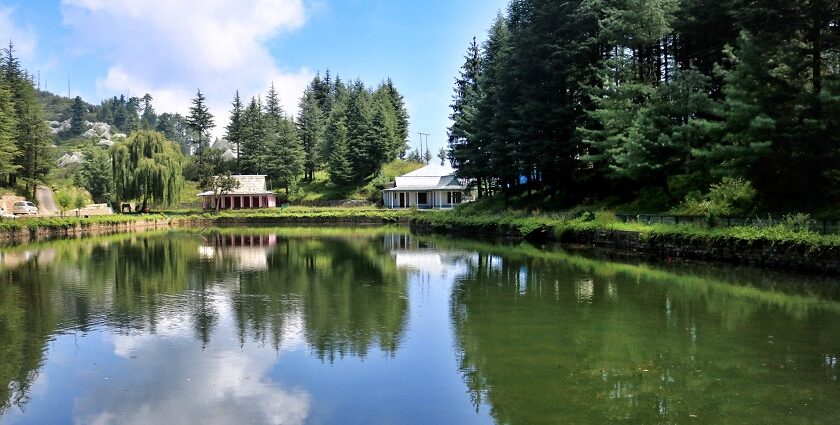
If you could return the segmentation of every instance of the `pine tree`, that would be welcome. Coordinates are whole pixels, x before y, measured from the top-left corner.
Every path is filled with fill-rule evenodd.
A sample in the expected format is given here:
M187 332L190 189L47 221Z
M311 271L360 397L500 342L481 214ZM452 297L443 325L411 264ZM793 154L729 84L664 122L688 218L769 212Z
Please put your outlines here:
M243 131L243 107L238 90L237 89L232 105L233 108L230 112L230 120L228 125L226 128L226 138L235 146L237 159L236 161L237 169L240 169L240 162L241 146Z
M265 113L270 117L276 120L280 120L284 116L284 112L280 103L279 95L275 89L274 84L272 83L266 97L265 109Z
M487 163L486 149L482 149L481 140L477 135L479 124L476 120L477 109L481 96L478 84L481 70L480 63L480 50L474 37L469 47L459 77L456 81L455 90L451 107L452 112L450 116L452 123L448 130L448 140L451 158L459 176L465 178L474 179L479 189L479 196L483 195L482 182L489 174L485 168Z
M354 174L353 166L350 160L349 137L346 122L346 115L343 109L343 105L336 105L333 110L329 118L325 136L328 147L329 145L327 166L331 182L338 186L345 186L354 181Z
M76 96L71 107L71 127L70 131L73 136L78 136L85 132L85 120L87 112L84 103L80 97Z
M140 129L141 99L136 97L130 97L125 107L125 115L124 130L129 134Z
M140 125L141 129L146 130L152 130L156 129L158 117L151 103L153 99L151 95L147 93L142 99L142 113L140 121Z
M111 164L110 156L108 152L98 147L94 147L87 150L84 155L85 161L81 166L80 172L81 178L81 184L91 195L95 203L104 203L112 201L114 190L113 170Z
M199 88L195 97L192 101L192 106L186 119L188 128L196 135L197 139L195 146L195 152L199 151L209 144L209 130L215 126L214 122L214 118L206 104L206 100Z
M268 161L268 176L280 186L285 188L287 196L291 186L297 183L301 174L303 174L305 169L304 165L305 153L293 121L284 117L272 125L271 135L267 143Z
M324 117L313 87L309 86L304 92L300 100L299 113L297 122L300 139L302 143L305 156L305 179L309 182L313 181L315 171L319 162L318 151L318 147L323 144L325 128Z
M346 120L349 148L349 159L353 167L355 181L360 182L373 174L381 163L384 154L374 142L371 127L372 116L370 102L370 94L361 81L357 80L351 87L349 91Z
M408 147L409 115L406 109L403 97L394 85L392 80L389 77L377 90L377 94L381 96L383 101L388 105L386 110L389 115L389 126L393 127L392 131L393 135L388 145L388 158L389 160L404 156Z
M252 98L250 103L243 113L242 118L242 128L240 160L241 172L251 174L265 174L267 167L267 132L265 120L261 105L256 98Z
M33 199L38 184L42 183L42 179L49 171L52 166L52 161L50 149L51 134L44 118L43 107L38 101L34 87L21 70L18 59L14 55L14 46L10 43L9 47L4 50L4 54L2 67L5 75L4 79L11 93L15 112L16 130L15 128L16 145L20 153L17 157L15 165L20 167L16 175L24 178Z
M17 134L17 124L15 108L13 102L12 92L9 88L4 75L0 75L0 178L3 182L7 182L10 175L15 174L22 167L15 162L20 153L18 148L15 143Z

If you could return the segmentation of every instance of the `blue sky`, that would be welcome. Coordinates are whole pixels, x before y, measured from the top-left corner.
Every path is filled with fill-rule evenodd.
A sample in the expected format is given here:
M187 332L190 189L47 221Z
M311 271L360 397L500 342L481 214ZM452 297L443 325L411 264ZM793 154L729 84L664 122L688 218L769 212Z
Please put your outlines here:
M424 1L332 0L0 0L0 40L14 39L25 66L35 73L40 72L42 86L66 96L69 77L71 94L96 104L103 98L128 92L133 95L151 92L157 112L185 112L197 87L205 93L220 126L227 122L229 103L237 89L247 98L265 91L273 81L288 111L295 111L300 92L316 72L328 69L345 80L359 78L371 86L390 76L404 95L411 115L411 143L416 147L420 131L430 134L428 139L433 151L445 144L453 82L472 36L482 40L495 15L506 6L507 0L430 0ZM218 127L213 133L220 135L224 131Z

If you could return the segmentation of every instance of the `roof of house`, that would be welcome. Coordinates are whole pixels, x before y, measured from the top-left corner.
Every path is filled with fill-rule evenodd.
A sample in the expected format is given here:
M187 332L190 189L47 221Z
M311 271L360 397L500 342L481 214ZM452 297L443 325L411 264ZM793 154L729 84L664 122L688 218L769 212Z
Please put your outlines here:
M425 166L414 171L408 173L399 177L435 177L452 176L455 174L455 170L451 167L447 165L430 164Z
M270 195L275 193L266 189L265 175L233 175L232 177L238 180L240 184L239 187L229 192L225 192L225 195ZM212 191L207 191L198 194L198 196L212 196L216 194Z
M384 189L385 192L402 191L445 190L463 190L467 187L462 184L455 175L455 171L450 166L431 164L417 170L395 178L395 187Z

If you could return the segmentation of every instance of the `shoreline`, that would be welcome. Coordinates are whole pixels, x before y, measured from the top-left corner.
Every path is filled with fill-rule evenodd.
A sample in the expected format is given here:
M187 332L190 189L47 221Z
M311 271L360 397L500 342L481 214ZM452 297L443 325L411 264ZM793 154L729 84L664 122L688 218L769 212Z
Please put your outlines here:
M828 275L840 275L840 236L781 230L776 228L761 229L749 228L726 228L706 229L698 227L663 225L628 225L622 223L572 220L538 217L489 216L428 213L411 220L412 231L462 235L484 235L523 239L536 242L553 242L586 246L622 254L665 261L686 260Z
M624 255L657 259L665 261L680 260L699 261L820 274L840 275L840 236L792 233L788 234L754 230L755 234L736 229L707 229L684 226L646 226L566 220L556 218L462 215L452 212L422 212L367 209L310 208L302 209L256 211L245 213L197 214L179 214L119 215L84 218L63 218L47 217L0 222L0 241L10 244L113 233L184 227L247 226L297 226L312 225L335 226L372 226L394 224L409 226L413 231L471 237L479 235L523 239L538 242L555 242L580 245L612 251Z

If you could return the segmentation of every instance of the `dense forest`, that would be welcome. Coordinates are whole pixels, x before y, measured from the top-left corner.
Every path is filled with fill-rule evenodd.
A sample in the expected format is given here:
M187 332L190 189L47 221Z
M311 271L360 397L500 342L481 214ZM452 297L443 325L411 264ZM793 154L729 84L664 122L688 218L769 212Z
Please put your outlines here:
M336 77L316 75L299 100L300 112L294 117L283 110L278 93L272 85L266 94L243 101L237 91L231 105L230 120L225 129L225 139L212 140L210 132L216 125L203 93L198 90L187 115L155 112L151 94L140 97L113 96L96 105L38 90L34 78L23 69L11 44L2 51L0 82L0 186L23 190L32 198L37 185L69 186L61 191L76 193L79 186L96 202L139 200L145 209L148 202L159 206L178 203L185 179L195 181L201 189L215 188L232 174L266 174L274 188L285 188L287 193L301 181L312 182L318 169L325 171L332 187L353 187L365 184L376 178L385 163L407 156L408 115L403 98L391 80L387 79L373 89L358 80L347 83ZM66 156L77 151L82 159L71 158L73 166L59 165L61 152Z
M516 0L494 21L484 42L469 45L465 62L456 81L448 155L462 177L473 179L483 196L496 195L558 207L601 202L649 208L666 208L710 202L709 196L738 197L745 201L739 213L827 208L840 201L840 16L840 3L829 0L718 1L696 0Z
M226 129L226 140L236 153L237 160L232 164L233 172L248 174L267 174L276 185L287 188L301 179L312 182L316 170L327 170L333 184L340 186L359 184L375 176L384 163L405 156L408 138L408 117L403 98L389 78L374 89L369 89L360 81L345 83L337 76L334 80L327 71L324 77L317 75L310 83L300 99L298 117L288 116L281 108L277 93L272 86L264 100L253 98L245 105L237 92L233 100L229 123ZM194 101L191 117L202 107L198 96ZM204 130L194 127L198 133Z
M35 186L47 173L54 162L49 148L52 139L50 131L44 119L44 108L38 100L36 90L32 83L32 78L25 73L14 53L14 46L10 44L3 51L0 67L0 184L11 185L20 182L31 192L35 191Z

